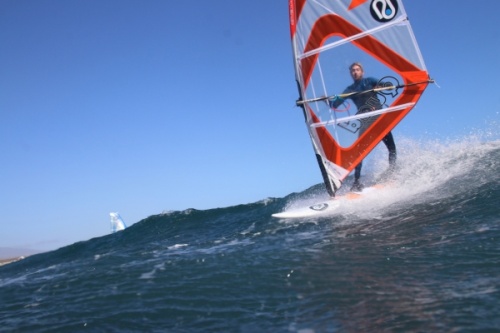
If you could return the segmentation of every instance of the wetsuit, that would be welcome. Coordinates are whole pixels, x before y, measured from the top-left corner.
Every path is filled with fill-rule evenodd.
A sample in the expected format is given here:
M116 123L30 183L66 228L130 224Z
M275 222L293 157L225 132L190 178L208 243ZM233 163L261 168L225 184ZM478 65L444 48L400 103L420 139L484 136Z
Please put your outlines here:
M347 97L353 101L357 108L357 114L365 113L369 111L377 110L382 108L382 104L374 91L361 94L357 94ZM343 94L366 91L375 88L379 81L372 77L368 77L354 82L344 90ZM389 132L382 140L386 146L389 152L389 163L391 169L395 166L397 156L395 143L391 132ZM377 118L377 116L361 119L360 120L361 124L359 134L362 135L366 130ZM355 185L359 184L359 180L361 173L362 161L355 167ZM336 108L345 101L343 99L338 97L335 99L330 101L330 107Z

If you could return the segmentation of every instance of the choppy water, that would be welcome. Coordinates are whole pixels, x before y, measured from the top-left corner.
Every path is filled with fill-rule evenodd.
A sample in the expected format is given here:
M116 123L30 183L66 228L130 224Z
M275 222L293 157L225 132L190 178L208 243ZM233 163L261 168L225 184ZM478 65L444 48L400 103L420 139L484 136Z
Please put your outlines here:
M380 332L485 332L499 330L500 324L500 141L485 143L466 142L423 148L406 143L406 151L401 152L402 169L394 184L372 196L344 205L334 215L315 219L277 220L271 214L290 207L308 204L325 196L322 184L283 198L271 198L255 203L210 210L191 210L151 216L118 233L77 243L51 252L35 255L0 268L0 332Z

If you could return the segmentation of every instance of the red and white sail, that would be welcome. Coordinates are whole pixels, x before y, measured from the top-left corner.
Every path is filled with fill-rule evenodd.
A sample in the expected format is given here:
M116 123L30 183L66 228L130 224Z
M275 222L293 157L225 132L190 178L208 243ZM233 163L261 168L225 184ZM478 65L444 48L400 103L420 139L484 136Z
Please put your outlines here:
M427 71L401 0L289 0L290 27L296 76L300 94L298 105L302 106L313 145L328 191L332 196L341 185L342 181L382 139L392 129L410 112L431 80ZM352 83L348 67L355 62L362 62L365 76L380 79L381 88L377 93L384 107L360 115L354 104L345 96L347 102L333 110L325 101L325 97L342 94L343 90ZM360 121L372 116L371 126L361 134L358 130Z

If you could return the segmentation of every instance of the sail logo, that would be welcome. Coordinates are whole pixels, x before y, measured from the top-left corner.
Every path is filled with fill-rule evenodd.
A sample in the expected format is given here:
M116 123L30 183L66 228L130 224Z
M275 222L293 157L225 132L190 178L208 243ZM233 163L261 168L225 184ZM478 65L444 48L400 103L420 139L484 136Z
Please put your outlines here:
M397 0L372 0L370 7L370 11L373 18L380 22L387 22L393 19L396 15L398 11L398 5Z
M361 125L361 123L359 120L355 119L355 120L348 121L339 123L338 126L352 133L356 133L359 129Z

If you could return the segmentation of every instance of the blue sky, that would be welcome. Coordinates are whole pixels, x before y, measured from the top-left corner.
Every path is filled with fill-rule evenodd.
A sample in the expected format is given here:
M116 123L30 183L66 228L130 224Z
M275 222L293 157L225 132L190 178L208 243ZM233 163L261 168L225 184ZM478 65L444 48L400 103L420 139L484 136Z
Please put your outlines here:
M297 98L289 36L287 0L230 1L226 0L200 1L75 0L71 1L36 0L1 0L0 5L0 179L0 247L26 247L47 250L109 233L109 212L118 210L128 225L165 210L206 209L248 203L301 191L322 181L300 109L294 106ZM500 30L497 17L500 1L484 0L472 6L470 1L406 1L405 5L428 69L441 88L430 86L416 108L393 132L395 136L429 140L445 140L479 131L499 132L500 95L498 91Z

